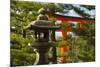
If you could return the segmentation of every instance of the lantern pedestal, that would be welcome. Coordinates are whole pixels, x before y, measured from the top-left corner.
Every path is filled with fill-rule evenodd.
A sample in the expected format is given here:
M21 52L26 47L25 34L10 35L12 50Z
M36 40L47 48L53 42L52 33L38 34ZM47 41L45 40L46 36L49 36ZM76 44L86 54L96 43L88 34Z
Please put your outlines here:
M50 47L50 46L48 42L39 42L39 41L35 43L31 46L34 47L35 48L35 50L36 48L39 53L39 60L38 65L44 64L48 64L49 62L48 61L48 57L47 59L46 54L48 50Z

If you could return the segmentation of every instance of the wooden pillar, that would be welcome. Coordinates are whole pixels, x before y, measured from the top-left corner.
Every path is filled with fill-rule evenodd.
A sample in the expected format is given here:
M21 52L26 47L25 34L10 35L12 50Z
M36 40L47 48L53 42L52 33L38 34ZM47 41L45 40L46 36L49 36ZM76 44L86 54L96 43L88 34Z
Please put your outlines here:
M67 45L59 47L58 46L57 50L59 54L58 55L58 60L60 60L59 64L60 63L66 63L67 62L67 58L66 54L69 49Z

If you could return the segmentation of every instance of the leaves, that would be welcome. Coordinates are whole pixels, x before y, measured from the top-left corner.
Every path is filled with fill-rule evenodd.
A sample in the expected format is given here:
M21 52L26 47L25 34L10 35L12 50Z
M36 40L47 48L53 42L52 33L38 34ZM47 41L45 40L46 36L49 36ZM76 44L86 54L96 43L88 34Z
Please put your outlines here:
M31 44L29 45L33 44L34 40L35 41L33 36L33 32L28 30L27 31L27 37L25 38L23 38L22 33L23 35L23 31L22 31L25 26L26 26L32 21L36 20L36 19L38 15L38 11L39 9L44 7L48 7L51 12L49 13L54 13L55 9L54 4L50 3L44 3L36 2L20 1L11 0L11 6L10 4L11 10L10 9L11 15L11 23L9 24L11 24L10 28L11 26L10 30L11 28L11 33L10 37L11 41L10 40L11 46L11 66L19 66L26 65L30 65L34 64L34 61L36 58L33 48L34 47L32 47L27 44ZM54 18L49 19L53 21L54 21Z
M34 63L35 57L35 53L31 53L31 54L26 52L22 50L15 49L11 49L11 66L17 66L28 65L32 64L31 65Z

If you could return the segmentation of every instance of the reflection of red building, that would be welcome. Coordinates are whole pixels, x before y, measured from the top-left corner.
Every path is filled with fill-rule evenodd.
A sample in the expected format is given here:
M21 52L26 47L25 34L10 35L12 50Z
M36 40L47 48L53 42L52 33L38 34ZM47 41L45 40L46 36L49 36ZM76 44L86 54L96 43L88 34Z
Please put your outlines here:
M76 22L80 24L80 28L84 27L83 26L82 23L87 22L95 22L95 18L88 18L76 17L67 16L61 15L56 14L55 16L56 20L64 22ZM65 35L63 34L68 34L65 32L72 32L72 29L68 28L70 29L68 29L64 32L62 32L63 36ZM59 31L60 31L60 30L59 29Z

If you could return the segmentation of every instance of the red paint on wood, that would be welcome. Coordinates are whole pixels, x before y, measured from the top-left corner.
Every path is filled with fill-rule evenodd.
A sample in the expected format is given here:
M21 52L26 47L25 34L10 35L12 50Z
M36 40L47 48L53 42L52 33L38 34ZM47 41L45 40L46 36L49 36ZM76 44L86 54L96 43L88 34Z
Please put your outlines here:
M63 22L77 22L81 24L79 25L81 29L82 27L83 29L83 23L86 22L95 22L95 19L88 19L75 17L70 17L58 16L59 15L55 16L56 20L59 20ZM60 29L55 30L58 31L62 31L63 36L64 38L67 34L67 32L72 32L72 29L70 28L68 29L65 30L67 31L63 31Z
M58 20L62 20L60 21L65 22L71 21L78 22L80 23L81 22L95 22L95 19L87 19L83 18L71 17L67 17L59 16L54 17Z

